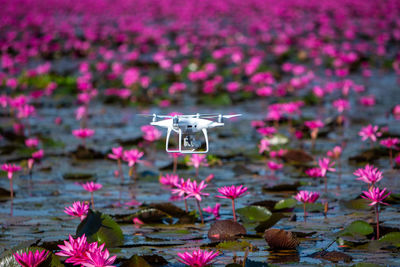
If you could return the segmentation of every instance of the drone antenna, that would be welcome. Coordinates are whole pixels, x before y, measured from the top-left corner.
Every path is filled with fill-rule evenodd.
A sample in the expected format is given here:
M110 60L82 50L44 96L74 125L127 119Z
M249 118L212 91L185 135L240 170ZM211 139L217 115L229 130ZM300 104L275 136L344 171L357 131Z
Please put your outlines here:
M153 117L152 122L156 122L157 116L154 112L153 114Z

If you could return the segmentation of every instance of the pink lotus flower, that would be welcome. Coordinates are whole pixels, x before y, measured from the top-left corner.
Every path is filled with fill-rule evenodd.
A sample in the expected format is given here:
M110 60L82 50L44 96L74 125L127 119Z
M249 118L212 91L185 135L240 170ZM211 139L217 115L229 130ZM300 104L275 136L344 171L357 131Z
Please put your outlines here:
M246 192L248 188L247 187L243 187L243 185L237 186L233 185L231 186L226 186L219 188L218 187L218 192L223 195L221 196L216 196L216 197L228 199L235 199L240 197Z
M87 239L84 233L82 236L75 239L70 235L69 236L69 243L68 241L64 241L64 245L58 245L58 246L61 250L62 251L58 252L54 254L60 256L64 257L68 257L65 262L67 263L71 263L75 265L81 264L86 258L86 252L89 248L89 244L87 243Z
M335 146L333 149L327 152L327 156L333 159L338 159L340 156L342 152L342 148L339 146Z
M216 203L214 207L208 206L207 208L203 208L203 212L204 211L208 213L212 213L213 214L215 218L219 218L219 211L221 204L217 203Z
M349 110L350 109L350 105L348 100L344 99L339 99L335 100L332 104L334 108L335 107L339 113L343 113L345 110Z
M379 204L388 205L388 204L383 202L383 200L387 198L390 194L390 192L386 192L386 188L385 187L382 191L378 188L371 187L368 191L363 191L364 197L362 194L361 197L363 198L371 201L372 202L368 205L371 206L375 206L376 220L376 227L377 239L379 239L379 208Z
M196 181L191 182L189 178L188 180L184 186L185 191L186 189L186 194L185 199L192 197L196 199L197 208L198 208L200 216L201 222L202 223L204 223L203 213L201 211L200 203L201 199L201 196L209 196L210 194L201 192L207 187L207 184L203 181L201 181L198 185Z
M42 149L37 151L33 153L32 154L32 158L35 160L40 160L42 159L44 155L44 151Z
M358 177L357 180L360 180L368 184L372 184L373 185L378 182L383 178L383 176L382 172L377 169L379 168L374 168L374 166L372 165L367 164L364 168L365 169L360 168L356 170L353 174Z
M90 250L86 252L86 258L84 262L79 263L83 265L81 266L90 267L115 267L115 265L112 265L116 259L116 255L110 257L110 255L107 249L103 249L105 250L103 252L102 249L96 249L92 251L90 251Z
M43 250L40 252L41 251L37 250L33 253L32 251L28 251L28 253L23 252L21 253L13 253L13 255L15 259L21 266L26 267L36 267L40 265L43 261L45 261L48 256L50 252L51 251Z
M119 146L121 147L118 147L112 148L112 153L108 154L108 158L112 159L117 160L118 168L117 175L116 175L117 177L120 176L122 181L123 181L123 177L121 161L123 158L124 154L123 147Z
M36 138L29 138L25 140L25 145L28 147L37 147L39 143L39 140Z
M392 112L394 117L396 120L400 120L400 104L399 104L394 107Z
M81 129L77 129L72 131L72 134L76 137L81 139L85 139L90 137L94 135L95 131L91 129L85 128Z
M207 186L208 185L204 182L206 181L201 181L198 185L196 181L193 181L193 182L189 180L186 185L186 194L187 194L185 198L188 198L193 197L199 201L202 201L201 195L208 196L210 195L208 193L204 193L202 192Z
M214 258L218 256L219 252L208 251L199 249L195 250L191 253L187 252L181 253L176 253L179 257L178 261L189 266L194 267L204 267L209 265L213 263Z
M318 177L322 177L322 173L320 168L311 168L306 170L305 171L305 172L308 176L317 178Z
M74 202L72 206L66 207L65 206L64 212L69 215L76 217L78 217L83 221L86 217L89 209L89 205L88 204L84 202L77 201L75 202Z
M276 128L274 127L260 127L262 128L258 128L257 131L259 133L263 136L271 136L277 132Z
M389 205L387 203L381 202L385 199L390 195L390 192L386 192L386 189L385 187L382 191L380 189L376 187L373 187L368 190L370 191L363 191L364 196L361 196L362 198L370 200L372 202L368 205L371 206L373 206L379 204Z
M145 223L138 218L136 216L134 219L133 217L133 222L136 228L138 228Z
M319 197L320 196L318 192L313 192L302 190L298 192L296 196L294 196L295 199L300 202L305 203L315 203L315 202Z
M87 182L83 184L80 185L85 189L85 190L89 192L93 192L101 189L102 188L102 184L96 183L95 184L92 180L91 182Z
M330 162L332 161L328 158L323 158L318 160L318 163L321 170L321 175L325 177L328 171L334 172L337 170L331 167L336 163L334 162Z
M279 169L283 168L283 164L282 163L278 163L274 161L269 161L267 162L268 168L272 171L279 170Z
M323 158L318 160L318 163L321 170L321 174L323 178L324 176L325 193L327 193L327 175L326 175L328 171L334 172L337 170L331 167L335 164L335 162L331 162L331 159L329 158Z
M269 147L270 144L268 140L266 139L261 139L260 144L258 146L259 150L259 154L261 154L265 151L269 151L270 148Z
M87 191L91 193L91 203L94 210L94 196L93 192L100 190L102 187L102 185L98 183L90 182L86 182L85 184L81 184L82 187Z
M237 198L241 197L247 190L248 189L247 187L243 187L243 185L237 186L233 185L231 186L226 186L219 188L218 187L218 192L223 196L217 195L216 197L220 198L231 199L232 203L232 207L234 219L235 223L237 221L236 216L235 208L235 204L234 200Z
M379 130L378 126L372 126L371 124L367 126L362 128L358 134L361 136L363 142L364 141L368 139L369 139L373 142L376 142L378 137L382 135L382 133L377 130Z
M123 158L123 160L128 162L129 167L133 167L138 161L139 163L140 157L141 159L144 154L144 153L136 149L132 149L130 150L124 151Z
M11 180L13 177L13 173L21 170L22 168L20 166L13 164L3 164L1 168L3 171L7 172L8 178L9 179Z
M370 107L375 106L376 102L375 96L373 95L369 95L371 96L365 96L361 97L359 101L361 105L365 106L366 107Z
M399 139L397 138L387 138L382 140L381 139L380 144L390 149L397 149L397 144L399 144Z
M316 120L312 121L307 121L304 123L305 125L306 126L311 130L322 128L324 125L322 121L320 120Z
M298 201L303 203L304 220L306 223L306 203L315 203L318 198L319 198L320 194L317 192L313 192L301 190L297 194L297 195L293 197Z
M141 130L143 134L143 139L147 141L152 142L156 141L160 139L162 134L157 128L151 125L146 125L141 127Z
M167 186L171 186L171 187L176 185L179 181L179 176L175 174L167 174L164 176L160 176L159 181L162 184Z
M201 166L208 166L207 159L205 154L192 154L189 162L187 162L187 165L190 166L194 166L194 167L196 170L196 177L198 177L198 173L200 165Z

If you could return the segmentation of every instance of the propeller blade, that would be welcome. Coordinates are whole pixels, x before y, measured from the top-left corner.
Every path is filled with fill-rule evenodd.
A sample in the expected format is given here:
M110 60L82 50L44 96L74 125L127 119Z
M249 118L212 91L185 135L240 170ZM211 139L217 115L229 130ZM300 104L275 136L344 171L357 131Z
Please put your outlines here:
M230 115L223 115L223 118L232 118L242 116L242 114L234 114Z
M149 117L164 118L172 118L175 116L165 115L149 114L137 114L138 116Z

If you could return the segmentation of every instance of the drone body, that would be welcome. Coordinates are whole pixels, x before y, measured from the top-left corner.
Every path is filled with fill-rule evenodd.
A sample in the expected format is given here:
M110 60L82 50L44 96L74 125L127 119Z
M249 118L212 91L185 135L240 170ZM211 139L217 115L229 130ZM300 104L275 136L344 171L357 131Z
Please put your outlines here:
M166 115L158 115L155 114L151 115L143 115L146 116L153 116L153 121L149 124L167 129L166 146L166 151L169 153L184 153L188 154L197 153L207 153L209 150L209 146L207 129L211 128L224 126L223 119L241 116L240 114L231 115L211 114L182 115L176 115L172 116ZM177 133L179 142L177 149L171 149L169 145L170 136L172 132ZM202 145L201 141L195 139L195 135L199 132L203 132L206 147L205 150L198 150ZM217 117L217 121L210 120ZM158 121L157 119L163 119Z

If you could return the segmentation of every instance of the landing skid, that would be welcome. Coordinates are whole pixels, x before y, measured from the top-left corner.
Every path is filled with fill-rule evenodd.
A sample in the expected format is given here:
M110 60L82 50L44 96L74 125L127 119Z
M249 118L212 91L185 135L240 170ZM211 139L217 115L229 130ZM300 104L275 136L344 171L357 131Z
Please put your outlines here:
M209 147L207 129L203 128L202 130L205 140L206 146L206 150L201 151L194 149L182 149L182 130L180 129L177 131L176 131L178 134L179 142L178 149L170 149L169 146L169 141L172 130L173 129L169 128L168 129L166 140L166 151L169 153L173 153L192 154L203 154L208 153L209 149Z

